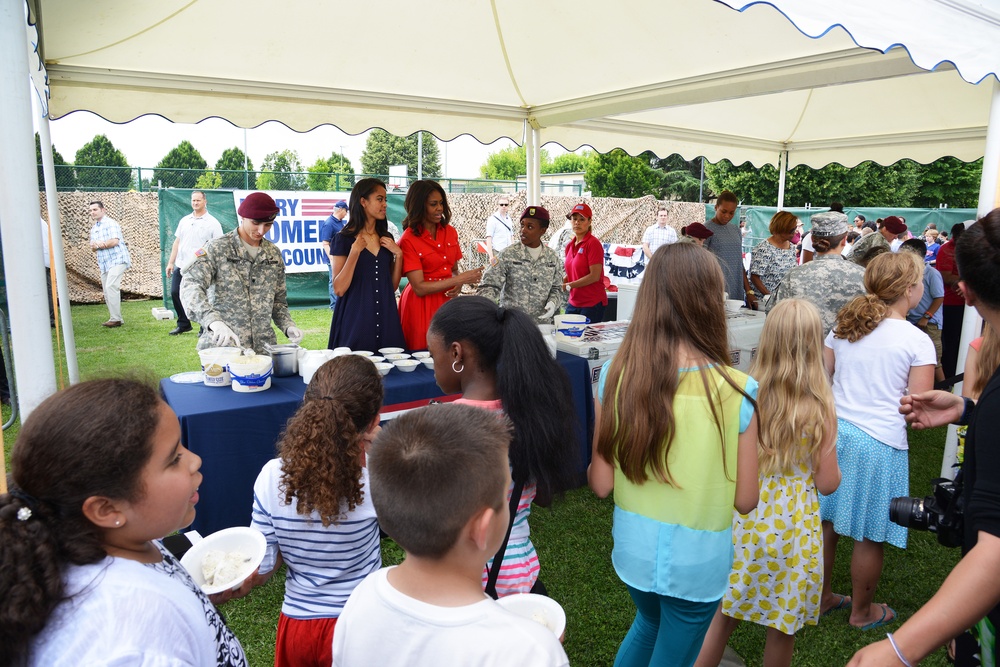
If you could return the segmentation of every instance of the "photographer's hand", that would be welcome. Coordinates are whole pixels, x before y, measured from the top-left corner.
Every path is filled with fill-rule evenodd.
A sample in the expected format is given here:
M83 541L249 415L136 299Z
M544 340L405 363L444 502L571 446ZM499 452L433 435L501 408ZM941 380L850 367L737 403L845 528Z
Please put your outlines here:
M925 392L903 396L900 401L901 405L899 412L904 415L906 420L913 428L918 430L935 427L955 422L961 417L964 407L964 401L962 397L951 393L939 390Z

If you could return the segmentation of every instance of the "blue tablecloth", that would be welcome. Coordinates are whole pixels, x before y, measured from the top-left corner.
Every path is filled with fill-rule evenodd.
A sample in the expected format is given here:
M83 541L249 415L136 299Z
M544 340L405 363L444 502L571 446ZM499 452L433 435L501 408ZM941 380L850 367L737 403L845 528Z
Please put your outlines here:
M201 456L204 480L199 491L200 499L192 528L206 535L231 526L250 524L253 485L262 466L275 455L278 438L287 421L299 406L306 387L299 376L273 378L270 390L256 393L237 393L226 387L208 387L201 384L177 384L168 379L161 380L161 393L179 418L182 440L189 449ZM434 381L433 371L421 366L411 373L393 371L385 377L385 396L382 414L389 417L403 410L417 407L443 395ZM585 359L560 352L557 358L568 374L572 388L572 401L581 425L578 436L583 472L589 460L594 416L589 368Z

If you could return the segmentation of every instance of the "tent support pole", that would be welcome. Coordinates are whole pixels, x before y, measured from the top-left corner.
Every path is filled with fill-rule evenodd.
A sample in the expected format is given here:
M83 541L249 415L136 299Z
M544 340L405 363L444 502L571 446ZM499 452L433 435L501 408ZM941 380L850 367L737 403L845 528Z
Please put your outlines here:
M421 131L417 131L417 144L418 148L417 153L417 176L418 180L423 180L422 169L423 139Z
M535 202L533 187L534 180L533 176L534 156L534 146L530 127L526 119L524 122L523 144L525 148L526 164L525 163L526 185L526 203L530 205Z
M528 203L541 205L540 172L540 130L532 126L530 134L532 149L532 174L533 196Z
M0 62L8 64L0 68L0 127L0 146L5 147L0 156L0 183L4 184L5 195L0 198L0 233L6 250L3 260L8 290L14 366L19 372L18 397L22 420L26 419L37 405L56 390L54 359L48 318L46 290L41 240L38 224L32 221L40 216L33 135L28 58L28 45L23 3L0 1Z
M998 179L1000 179L1000 84L994 79L992 85L992 93L978 203L977 216L982 217L998 206ZM964 369L969 343L978 336L982 325L982 319L975 308L967 306L965 310L956 371L960 372ZM949 425L941 469L941 477L953 478L955 473L952 467L956 460L957 444L956 426ZM953 390L959 394L962 388L961 382Z
M50 259L51 268L56 273L57 299L64 341L68 375L71 385L80 381L70 301L69 297L61 223L58 205L57 184L54 168L49 120L47 116L43 116L39 122L40 145L42 157L52 253Z
M778 211L784 209L784 199L786 175L787 171L788 151L784 150L779 155L779 179L778 184L777 207Z

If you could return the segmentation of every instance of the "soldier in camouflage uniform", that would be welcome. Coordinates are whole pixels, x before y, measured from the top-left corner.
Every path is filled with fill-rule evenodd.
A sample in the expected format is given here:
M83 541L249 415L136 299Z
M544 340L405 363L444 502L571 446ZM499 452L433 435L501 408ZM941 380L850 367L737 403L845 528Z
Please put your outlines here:
M838 311L854 297L864 294L864 268L852 262L844 260L841 256L848 230L848 219L843 213L827 211L812 216L812 231L815 254L813 261L790 269L763 305L768 312L782 299L799 298L809 301L819 309L825 333L835 327Z
M181 286L181 299L191 316L205 328L198 341L197 349L229 345L251 348L260 355L265 353L265 345L277 343L271 320L294 343L301 342L302 334L291 318L287 305L284 263L278 248L263 236L270 230L278 211L275 201L265 193L256 192L247 197L239 207L240 224L235 230L211 241L196 253L196 259L184 273Z
M853 245L851 253L846 258L859 265L863 265L863 260L866 254L875 246L885 246L886 250L891 250L890 244L898 235L907 231L907 226L901 219L895 216L889 216L880 222L877 232L863 236Z
M564 263L557 252L540 242L549 225L550 217L545 207L529 206L522 212L520 220L520 243L509 246L499 254L497 264L487 268L481 280L477 293L496 302L506 308L519 308L541 323L552 323L554 314L565 304L565 294L562 288L564 273Z

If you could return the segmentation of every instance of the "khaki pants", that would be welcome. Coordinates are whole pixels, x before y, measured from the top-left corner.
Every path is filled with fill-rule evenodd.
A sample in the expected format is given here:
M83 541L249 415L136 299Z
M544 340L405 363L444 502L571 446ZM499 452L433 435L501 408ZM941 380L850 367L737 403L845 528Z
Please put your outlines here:
M123 275L125 271L128 267L122 263L111 267L106 273L101 274L102 285L105 299L109 312L109 321L113 321L122 322L120 291L120 287Z

